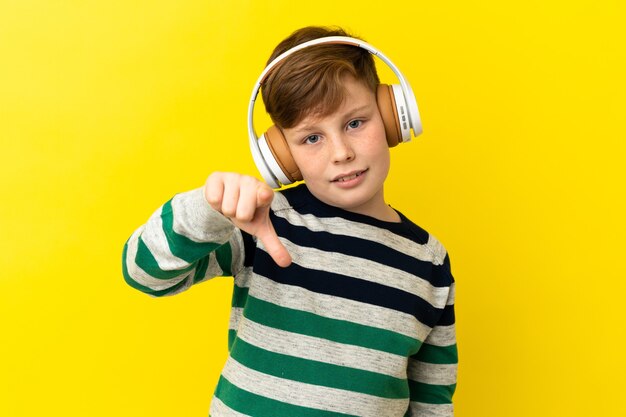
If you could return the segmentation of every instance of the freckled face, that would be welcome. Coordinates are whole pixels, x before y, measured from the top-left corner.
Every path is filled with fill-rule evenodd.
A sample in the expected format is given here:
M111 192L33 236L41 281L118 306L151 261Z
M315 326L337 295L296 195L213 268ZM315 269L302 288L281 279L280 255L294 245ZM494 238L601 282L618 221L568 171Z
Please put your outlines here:
M383 123L378 109L375 94L363 83L348 75L343 80L345 91L344 100L339 109L331 115L323 117L307 117L291 129L282 129L291 152L311 193L325 203L354 212L381 218L388 216L390 209L385 202L383 187L390 165L390 156Z

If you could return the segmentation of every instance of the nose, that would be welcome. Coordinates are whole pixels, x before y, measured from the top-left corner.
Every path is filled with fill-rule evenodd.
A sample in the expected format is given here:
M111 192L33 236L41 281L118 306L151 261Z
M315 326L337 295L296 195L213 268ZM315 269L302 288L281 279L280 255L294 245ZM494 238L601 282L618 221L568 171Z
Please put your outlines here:
M336 135L331 139L332 147L332 159L334 163L339 163L353 160L355 156L354 151L349 141L345 136L341 135Z

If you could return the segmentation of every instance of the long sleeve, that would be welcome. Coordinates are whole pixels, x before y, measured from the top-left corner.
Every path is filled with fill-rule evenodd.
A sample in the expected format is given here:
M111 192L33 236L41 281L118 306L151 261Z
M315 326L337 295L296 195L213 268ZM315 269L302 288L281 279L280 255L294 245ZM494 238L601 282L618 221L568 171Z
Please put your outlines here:
M175 196L155 212L146 223L134 232L125 244L123 254L123 275L127 283L132 287L153 296L173 295L187 289L192 285L217 276L231 276L240 268L243 261L243 244L240 231L234 227L230 221L209 206L205 200L201 189L196 189Z
M410 406L407 416L420 417L453 417L453 409L452 398L455 391L457 379L458 356L456 340L454 307L455 289L455 284L450 273L451 282L446 304L437 323L432 329L417 353L409 358L408 374L410 394ZM443 267L449 273L449 260L447 256Z

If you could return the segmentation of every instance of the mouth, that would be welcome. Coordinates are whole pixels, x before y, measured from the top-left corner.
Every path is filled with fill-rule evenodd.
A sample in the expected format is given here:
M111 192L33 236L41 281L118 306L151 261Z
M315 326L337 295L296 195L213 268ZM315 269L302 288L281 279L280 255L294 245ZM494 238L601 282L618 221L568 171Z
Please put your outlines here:
M365 173L368 170L366 169L367 170L355 171L347 174L343 174L333 179L331 182L344 182L352 180L360 176Z

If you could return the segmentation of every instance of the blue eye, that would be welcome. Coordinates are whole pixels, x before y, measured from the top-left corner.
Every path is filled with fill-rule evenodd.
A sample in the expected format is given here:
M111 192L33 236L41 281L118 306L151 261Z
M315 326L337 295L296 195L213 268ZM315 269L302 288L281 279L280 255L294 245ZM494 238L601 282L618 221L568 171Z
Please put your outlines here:
M320 138L319 135L311 135L307 137L306 136L305 141L307 143L314 144L318 142Z
M349 122L348 125L349 128L354 129L358 128L363 122L362 120L353 120Z

